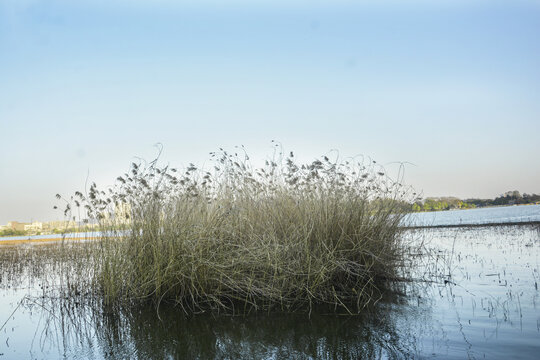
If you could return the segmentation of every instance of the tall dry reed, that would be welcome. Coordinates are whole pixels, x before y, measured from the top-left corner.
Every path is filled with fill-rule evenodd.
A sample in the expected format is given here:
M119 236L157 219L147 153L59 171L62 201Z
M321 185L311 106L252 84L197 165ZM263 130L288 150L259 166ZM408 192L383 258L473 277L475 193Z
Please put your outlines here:
M399 183L388 178L375 162L331 160L326 156L307 164L298 164L292 152L286 156L278 150L260 167L253 167L242 146L236 154L222 150L211 154L211 169L201 169L192 164L182 170L158 166L158 160L148 163L132 164L129 172L117 178L116 187L100 192L94 183L85 195L78 191L65 209L66 215L82 211L88 219L99 221L101 235L92 262L94 291L108 303L124 303L149 301L175 303L189 313L204 311L245 312L270 309L288 311L312 308L319 305L331 305L351 313L357 312L380 297L389 281L396 278L402 261L401 229L399 225L408 206L402 206L412 195Z

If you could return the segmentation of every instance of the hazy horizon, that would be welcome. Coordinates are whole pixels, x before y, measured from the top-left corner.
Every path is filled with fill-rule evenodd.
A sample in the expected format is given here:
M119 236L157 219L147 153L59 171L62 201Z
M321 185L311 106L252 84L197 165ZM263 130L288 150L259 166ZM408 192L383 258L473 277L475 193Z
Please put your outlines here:
M272 153L271 139L281 142L286 151L294 151L302 161L310 161L337 148L343 158L362 154L384 165L392 177L405 162L405 182L427 197L493 198L505 192L540 193L540 169L537 158L540 153L540 2L428 1L263 1L259 2L171 1L6 1L0 2L0 222L62 219L62 213L54 210L56 192L66 196L84 188L87 177L102 187L113 184L137 157L152 160L157 153L156 142L164 145L161 161L179 167L208 160L208 153L221 147L234 151L234 145L245 145L252 159L262 159Z

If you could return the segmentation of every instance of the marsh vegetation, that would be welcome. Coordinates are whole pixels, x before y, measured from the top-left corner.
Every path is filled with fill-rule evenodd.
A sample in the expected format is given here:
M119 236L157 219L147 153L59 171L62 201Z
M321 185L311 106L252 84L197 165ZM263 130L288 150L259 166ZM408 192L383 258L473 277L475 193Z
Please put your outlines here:
M102 191L93 183L87 192L78 192L66 201L64 213L67 217L79 217L99 224L100 236L84 261L88 269L88 280L83 283L85 291L109 304L151 303L158 305L164 302L181 307L186 313L211 312L244 313L260 310L309 311L316 305L332 305L337 312L355 313L379 299L392 281L400 278L400 268L404 265L400 223L414 194L399 182L388 177L380 166L372 161L330 159L327 155L308 164L298 164L292 151L286 156L277 145L275 151L260 167L254 167L242 146L233 154L223 151L211 153L211 166L203 169L192 164L181 170L159 165L158 161L133 163L129 171L118 178L114 187Z

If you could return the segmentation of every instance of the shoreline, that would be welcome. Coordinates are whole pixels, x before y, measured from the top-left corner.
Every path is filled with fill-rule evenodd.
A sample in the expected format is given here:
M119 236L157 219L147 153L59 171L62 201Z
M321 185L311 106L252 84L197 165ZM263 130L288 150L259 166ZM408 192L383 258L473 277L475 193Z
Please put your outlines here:
M482 206L471 208L453 208L449 209L433 210L429 210L413 211L410 213L424 213L439 212L454 211L459 210L457 211L468 210L476 210L480 209L497 208L505 207L526 206L535 206L540 205L540 204L536 203L529 203L527 204L516 204L508 205L510 204L502 205L496 205Z
M540 221L536 220L532 221L525 221L503 222L482 223L464 224L451 224L429 225L405 226L402 228L407 230L414 229L422 229L445 228L463 228L486 227L508 226L525 225L536 225L540 226Z
M448 228L471 228L490 227L513 226L519 226L521 225L532 226L536 225L540 227L540 221L537 220L533 221L509 222L477 223L479 224L447 224L435 225L403 226L402 229L407 230L427 229ZM55 236L57 237L17 239L0 239L0 246L37 243L43 243L65 241L92 241L99 240L100 236L80 237L61 237Z
M53 237L49 238L40 238L30 239L32 238L24 239L0 239L0 246L16 245L23 244L40 243L44 243L64 241L94 241L99 239L99 237L64 237L66 238L58 237Z

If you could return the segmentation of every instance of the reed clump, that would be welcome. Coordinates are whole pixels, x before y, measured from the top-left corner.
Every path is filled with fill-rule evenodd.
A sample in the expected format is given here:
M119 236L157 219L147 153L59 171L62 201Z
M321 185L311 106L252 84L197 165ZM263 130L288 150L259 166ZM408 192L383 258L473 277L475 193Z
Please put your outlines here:
M90 220L99 222L100 238L95 247L95 255L91 261L94 293L110 304L139 302L174 303L190 314L205 311L244 313L256 310L290 311L311 309L319 305L330 305L350 313L356 312L379 299L391 280L398 277L403 258L400 223L408 207L403 205L412 195L404 186L388 177L375 162L353 160L343 161L330 159L326 156L307 164L298 164L292 152L285 156L278 146L275 152L261 167L254 167L242 146L236 154L222 150L211 154L211 168L201 169L192 164L182 170L158 165L157 159L149 163L133 163L129 172L119 177L116 186L101 192L94 183L86 194L77 192L65 210L68 215L78 208Z

